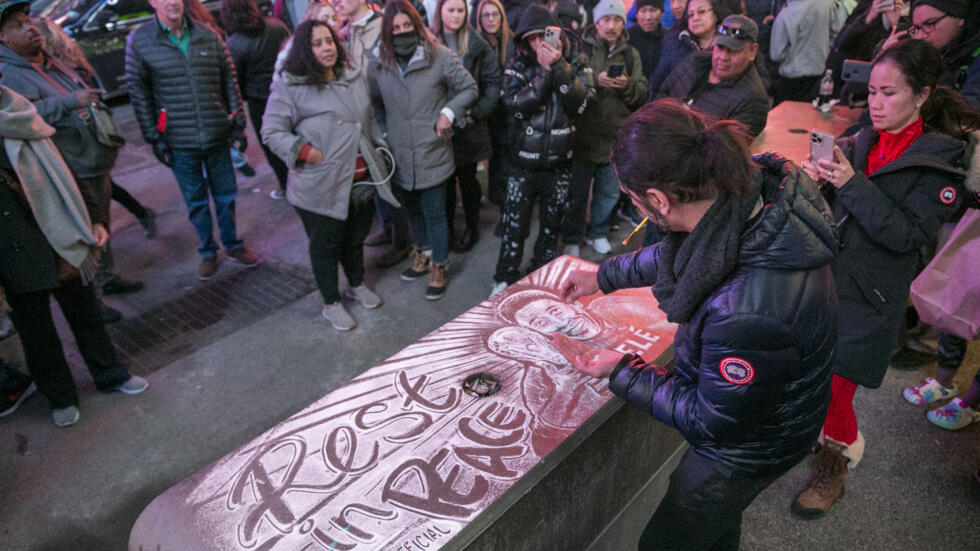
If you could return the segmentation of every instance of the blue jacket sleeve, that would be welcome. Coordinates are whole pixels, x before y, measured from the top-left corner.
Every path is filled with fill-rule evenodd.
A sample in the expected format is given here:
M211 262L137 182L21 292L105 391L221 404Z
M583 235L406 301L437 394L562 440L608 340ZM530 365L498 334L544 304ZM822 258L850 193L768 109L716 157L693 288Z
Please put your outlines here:
M621 254L606 260L600 265L597 276L598 285L603 292L608 294L619 289L643 287L656 284L660 251L660 245L656 244L628 253Z
M610 376L610 391L646 412L656 419L678 429L688 442L695 446L737 438L740 432L754 430L767 423L780 399L786 375L797 370L801 360L794 336L786 325L776 320L754 314L739 314L716 319L707 318L700 337L700 360L697 366L676 367L672 373L629 357Z

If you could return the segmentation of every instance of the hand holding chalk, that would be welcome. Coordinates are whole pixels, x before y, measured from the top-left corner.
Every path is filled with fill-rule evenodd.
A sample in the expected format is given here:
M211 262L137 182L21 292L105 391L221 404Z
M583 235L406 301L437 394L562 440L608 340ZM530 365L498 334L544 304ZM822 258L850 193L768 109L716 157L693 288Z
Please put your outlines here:
M588 296L596 293L600 291L597 280L597 272L581 270L573 270L561 285L560 294L561 300L565 302L571 302L584 296Z

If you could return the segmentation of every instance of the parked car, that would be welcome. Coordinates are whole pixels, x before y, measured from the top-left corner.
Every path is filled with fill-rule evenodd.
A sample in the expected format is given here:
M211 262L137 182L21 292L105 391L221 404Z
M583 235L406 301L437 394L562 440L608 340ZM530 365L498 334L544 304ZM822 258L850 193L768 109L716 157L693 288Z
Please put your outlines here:
M109 98L126 95L124 60L126 40L130 31L153 18L154 12L147 0L39 0L32 4L32 15L39 17L48 17L60 25L76 42L86 54L96 71L102 87ZM202 4L213 14L220 25L219 11L222 0L202 0ZM269 16L272 12L271 0L258 0L260 11Z

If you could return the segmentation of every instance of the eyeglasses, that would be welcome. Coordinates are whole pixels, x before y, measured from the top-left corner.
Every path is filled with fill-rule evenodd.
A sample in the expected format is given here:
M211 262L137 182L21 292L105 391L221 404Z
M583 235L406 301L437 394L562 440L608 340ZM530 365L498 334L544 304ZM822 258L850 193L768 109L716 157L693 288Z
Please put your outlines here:
M495 11L486 11L480 15L481 20L492 20L501 18L499 12Z
M739 27L731 27L726 25L722 25L718 27L716 34L727 36L740 40L755 42L755 38L751 36L747 29Z
M925 21L920 25L912 25L909 30L909 34L913 36L919 35L924 36L928 36L934 31L937 24L942 20L950 16L947 14Z
M713 11L713 9L709 7L710 8L702 8L695 11L688 11L687 16L690 20L696 16L700 17L705 15Z

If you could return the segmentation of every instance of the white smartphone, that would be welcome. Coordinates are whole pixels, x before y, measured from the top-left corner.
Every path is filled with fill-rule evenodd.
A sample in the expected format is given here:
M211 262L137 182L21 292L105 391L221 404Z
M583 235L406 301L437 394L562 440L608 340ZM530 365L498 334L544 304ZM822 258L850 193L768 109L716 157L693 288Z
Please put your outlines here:
M814 129L810 132L811 145L810 143L810 153L811 161L815 163L821 159L825 159L832 160L834 157L833 150L835 143L834 135Z
M554 48L560 50L560 42L561 28L554 26L548 26L545 30L544 37L544 41Z

